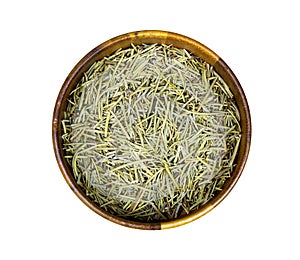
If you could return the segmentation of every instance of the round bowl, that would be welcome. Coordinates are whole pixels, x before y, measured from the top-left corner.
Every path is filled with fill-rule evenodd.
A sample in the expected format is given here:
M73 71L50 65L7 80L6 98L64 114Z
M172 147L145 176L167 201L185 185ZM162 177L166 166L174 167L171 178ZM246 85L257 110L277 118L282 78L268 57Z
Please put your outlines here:
M157 230L176 227L193 221L203 216L217 206L228 194L232 189L238 180L244 168L249 152L251 137L251 122L249 109L245 95L241 86L234 74L225 62L214 52L202 44L188 37L174 33L163 31L149 30L147 31L140 31L124 34L111 39L99 45L82 58L69 74L62 86L57 99L54 110L52 126L52 134L54 150L57 162L64 178L70 187L82 202L99 215L109 220L118 224L133 228ZM171 220L149 223L132 220L128 220L111 214L102 209L88 197L83 189L77 183L75 179L71 168L66 161L63 154L62 125L62 121L66 107L67 99L70 93L75 87L89 67L96 61L110 55L121 48L128 48L132 44L136 45L145 44L155 44L153 43L171 45L186 50L210 64L226 83L230 89L234 96L240 115L241 136L239 149L235 161L235 167L226 181L221 191L217 193L214 197L201 207L193 212L181 217Z

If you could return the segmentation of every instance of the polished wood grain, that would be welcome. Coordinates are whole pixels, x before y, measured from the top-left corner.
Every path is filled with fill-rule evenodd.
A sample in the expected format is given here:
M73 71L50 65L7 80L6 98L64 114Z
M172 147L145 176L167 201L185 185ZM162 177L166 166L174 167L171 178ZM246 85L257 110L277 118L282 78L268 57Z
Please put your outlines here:
M99 45L82 58L69 74L62 86L57 98L53 114L52 129L52 135L54 151L59 168L66 181L72 190L84 204L101 216L115 223L132 228L154 230L171 228L186 224L197 219L206 214L219 204L228 194L232 189L238 180L243 170L246 163L250 148L251 138L251 119L248 104L243 90L238 80L227 64L216 54L211 50L201 43L190 38L182 35L170 32L153 30L140 31L124 34L111 39ZM184 217L170 221L159 223L145 223L130 221L111 215L100 208L87 197L82 189L76 182L73 176L72 170L65 160L63 155L62 144L62 129L61 122L67 103L66 101L69 94L74 88L83 74L95 61L111 54L121 48L128 48L132 43L136 45L144 43L149 44L155 43L162 44L171 44L178 48L183 48L202 58L204 60L213 65L218 74L223 78L230 88L234 95L241 115L241 123L242 135L241 142L236 162L237 166L233 172L231 178L227 180L222 191L219 193L210 201L200 209Z

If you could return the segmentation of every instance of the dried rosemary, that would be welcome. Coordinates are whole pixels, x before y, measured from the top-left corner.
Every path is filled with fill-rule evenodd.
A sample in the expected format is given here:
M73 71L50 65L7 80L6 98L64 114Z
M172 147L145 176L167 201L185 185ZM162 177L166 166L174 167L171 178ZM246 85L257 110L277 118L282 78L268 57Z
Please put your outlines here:
M173 219L198 209L207 202L221 189L233 170L241 136L239 112L232 93L226 84L210 65L186 51L172 46L152 44L133 46L119 50L110 56L96 62L88 69L77 86L70 95L62 124L63 132L64 153L78 183L92 200L105 210L117 216L138 221L157 221Z

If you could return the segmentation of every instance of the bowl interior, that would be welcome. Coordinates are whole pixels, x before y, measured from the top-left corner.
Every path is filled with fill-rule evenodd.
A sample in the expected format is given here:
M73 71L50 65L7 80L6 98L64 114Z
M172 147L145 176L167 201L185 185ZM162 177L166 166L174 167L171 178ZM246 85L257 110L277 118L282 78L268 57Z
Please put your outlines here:
M80 199L89 207L104 218L119 224L130 227L144 229L164 229L178 226L192 221L204 215L216 206L224 199L234 186L241 174L246 162L250 147L251 131L251 127L250 114L246 98L239 82L231 70L219 56L202 44L190 38L174 33L159 31L141 31L122 35L109 40L98 46L86 55L74 68L70 73L64 83L58 96L54 111L53 120L53 141L56 158L61 171L65 179L71 188ZM215 70L223 79L229 87L235 98L240 115L241 137L240 144L236 159L236 166L231 174L231 176L225 183L222 190L215 195L216 196L199 209L185 216L173 220L148 223L124 219L113 215L105 211L96 205L90 198L86 196L85 192L77 183L75 179L71 168L64 157L63 150L62 132L63 132L61 121L62 121L67 104L67 99L87 70L93 63L105 57L110 55L121 48L125 49L131 46L131 44L137 45L144 44L155 44L153 43L171 45L181 49L185 49L213 66Z

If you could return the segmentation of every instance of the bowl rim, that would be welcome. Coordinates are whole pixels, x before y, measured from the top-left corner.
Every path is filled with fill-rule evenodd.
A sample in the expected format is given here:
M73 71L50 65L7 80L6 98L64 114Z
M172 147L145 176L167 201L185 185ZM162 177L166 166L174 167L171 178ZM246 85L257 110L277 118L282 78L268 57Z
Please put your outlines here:
M52 139L54 151L57 163L64 178L67 183L72 190L83 203L95 212L106 219L113 222L127 227L150 230L166 229L180 226L193 221L205 215L222 202L224 198L228 195L233 188L240 177L245 166L248 156L250 148L252 130L250 112L247 100L243 90L238 80L230 68L217 54L201 43L186 36L172 32L157 30L142 30L123 34L106 41L97 46L85 55L75 66L71 71L65 80L61 88L56 101L53 113L52 126ZM148 43L171 44L176 47L186 49L195 55L200 57L214 67L214 68L228 85L233 93L235 97L241 118L241 141L237 159L237 164L231 176L226 182L223 190L202 207L194 212L183 217L167 221L151 223L147 223L128 220L115 216L101 209L86 196L75 180L72 173L67 165L62 152L61 125L61 120L65 107L65 102L70 92L78 82L82 75L93 62L111 54L115 51L121 48L129 47L131 43L136 44Z

